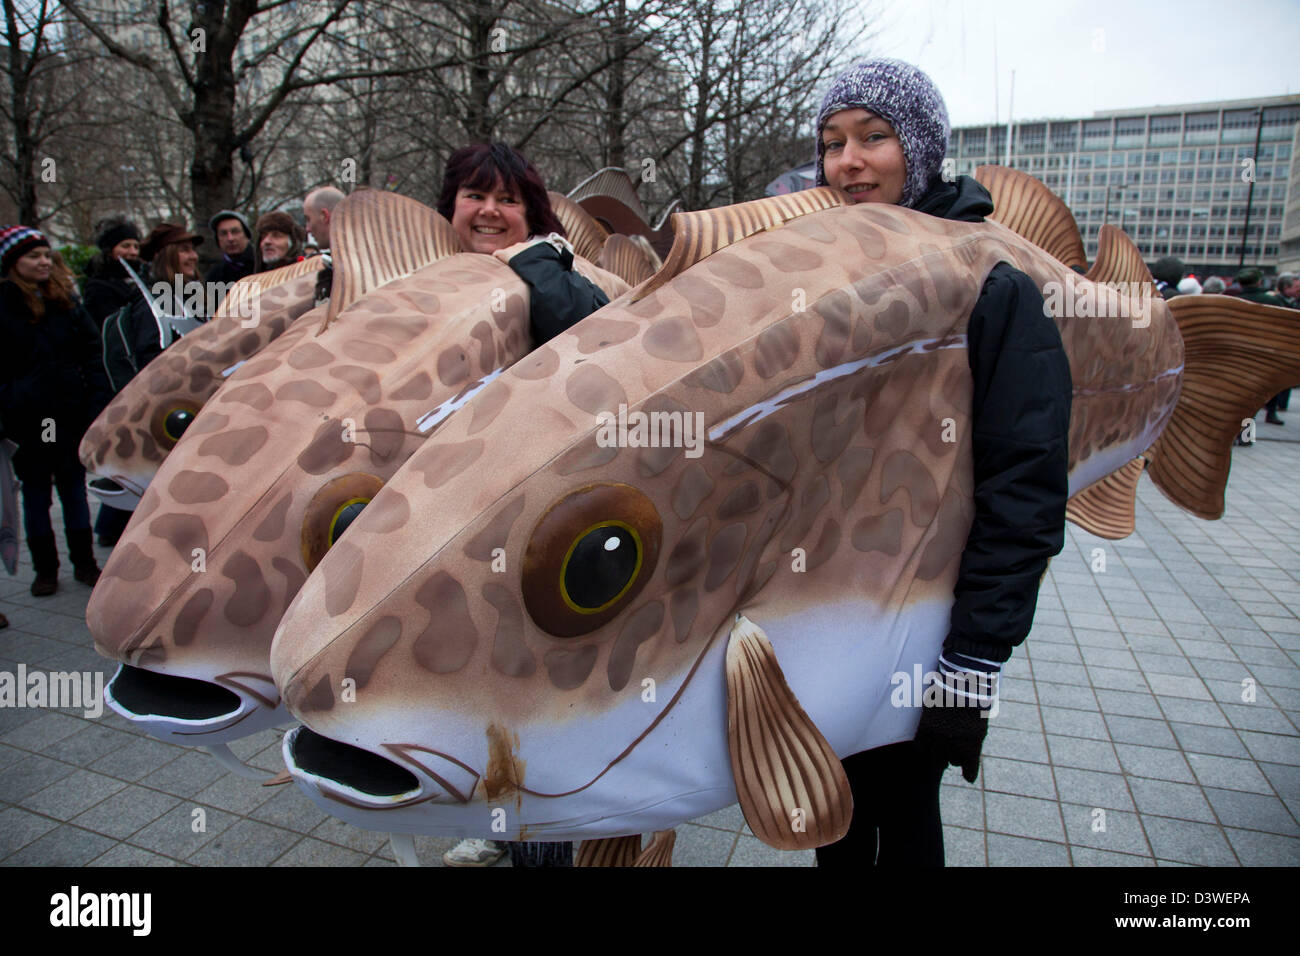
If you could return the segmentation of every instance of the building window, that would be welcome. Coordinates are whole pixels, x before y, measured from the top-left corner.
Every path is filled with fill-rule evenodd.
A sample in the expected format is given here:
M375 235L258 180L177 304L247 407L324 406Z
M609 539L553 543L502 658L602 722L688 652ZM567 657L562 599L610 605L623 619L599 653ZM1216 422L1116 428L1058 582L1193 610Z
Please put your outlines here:
M1216 154L1214 149L1200 149L1198 155L1198 162L1203 163L1214 163Z

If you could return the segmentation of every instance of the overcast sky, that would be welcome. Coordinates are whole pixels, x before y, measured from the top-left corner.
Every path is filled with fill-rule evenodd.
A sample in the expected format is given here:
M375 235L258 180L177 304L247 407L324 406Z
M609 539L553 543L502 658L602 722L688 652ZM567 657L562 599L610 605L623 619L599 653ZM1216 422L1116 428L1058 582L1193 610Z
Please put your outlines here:
M1006 122L1011 70L1015 69L1014 120L1092 115L1093 111L1300 93L1300 0L922 0L892 0L873 50L917 64L935 80L946 101L953 127L995 121ZM995 89L995 34L998 85Z

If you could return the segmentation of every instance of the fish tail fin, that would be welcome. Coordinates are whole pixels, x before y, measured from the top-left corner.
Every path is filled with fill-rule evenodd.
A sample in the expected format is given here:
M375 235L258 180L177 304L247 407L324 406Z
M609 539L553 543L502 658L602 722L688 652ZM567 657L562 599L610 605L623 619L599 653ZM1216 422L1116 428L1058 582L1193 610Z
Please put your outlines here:
M1064 202L1039 180L1026 173L1005 166L985 165L976 169L974 178L989 191L994 203L994 212L988 218L1005 226L1072 269L1086 268L1085 251L1074 216Z
M383 190L358 189L338 204L333 213L330 226L332 281L329 305L320 330L327 329L340 312L375 288L412 273L433 262L462 250L450 223L432 209L413 199Z
M1177 505L1204 519L1218 519L1224 513L1224 491L1230 468L1233 440L1273 394L1300 382L1300 313L1286 308L1265 305L1223 295L1178 296L1167 302L1180 328L1185 347L1185 366L1181 394L1169 424L1150 451L1150 475L1159 490Z

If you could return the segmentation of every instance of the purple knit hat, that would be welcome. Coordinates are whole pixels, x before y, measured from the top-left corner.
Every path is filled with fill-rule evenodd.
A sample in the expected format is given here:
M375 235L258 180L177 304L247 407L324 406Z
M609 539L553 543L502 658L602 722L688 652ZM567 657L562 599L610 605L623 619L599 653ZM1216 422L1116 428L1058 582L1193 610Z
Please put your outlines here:
M816 125L817 186L826 185L822 132L830 116L841 110L859 108L871 111L890 123L901 143L906 164L906 178L900 205L911 207L923 197L940 168L948 146L950 127L945 102L931 79L917 67L893 58L875 58L850 68L835 78L823 99Z

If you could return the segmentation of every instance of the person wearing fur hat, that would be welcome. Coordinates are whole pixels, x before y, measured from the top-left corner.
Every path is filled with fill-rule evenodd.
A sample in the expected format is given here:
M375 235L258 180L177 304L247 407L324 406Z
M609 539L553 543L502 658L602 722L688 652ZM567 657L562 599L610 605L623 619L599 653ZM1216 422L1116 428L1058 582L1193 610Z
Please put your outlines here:
M262 215L257 221L257 263L255 271L261 273L299 261L303 254L304 231L289 214L281 211L274 211Z
M92 319L75 297L72 277L53 256L49 242L40 231L22 225L0 228L0 338L6 345L0 352L0 413L5 436L19 445L13 459L15 473L21 483L25 534L36 574L30 593L47 597L57 591L59 560L50 514L52 490L56 487L62 507L66 541L76 580L93 587L100 573L93 551L89 509L78 450L82 435L111 397L100 357L99 337Z
M211 282L232 283L254 273L257 264L252 243L252 232L246 217L234 210L222 210L209 219L209 225L216 239L221 252L221 260L209 269L206 278Z
M95 241L99 250L90 260L86 268L87 279L83 293L83 305L99 327L108 316L136 300L141 294L138 287L126 272L126 268L131 268L139 275L144 276L144 267L140 260L140 233L136 225L121 215L102 220L99 226Z
M1068 435L1072 394L1070 367L1057 326L1045 313L1041 291L1026 274L1002 262L987 275L967 325L967 354L972 382L973 519L961 560L949 630L934 669L947 692L940 699L964 699L969 705L920 707L915 738L846 757L843 762L854 796L854 816L845 839L817 850L818 866L942 866L944 858L938 794L947 765L959 766L966 781L975 782L1001 666L1031 630L1040 580L1051 557L1062 550L1068 483ZM889 203L948 220L980 222L995 210L989 193L974 179L962 175L949 182L939 175L949 138L948 114L942 97L926 73L900 60L880 58L867 61L838 75L825 95L816 122L817 184L841 188L853 203Z

